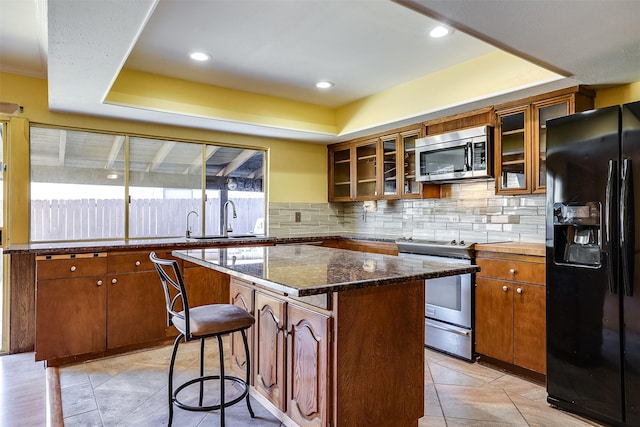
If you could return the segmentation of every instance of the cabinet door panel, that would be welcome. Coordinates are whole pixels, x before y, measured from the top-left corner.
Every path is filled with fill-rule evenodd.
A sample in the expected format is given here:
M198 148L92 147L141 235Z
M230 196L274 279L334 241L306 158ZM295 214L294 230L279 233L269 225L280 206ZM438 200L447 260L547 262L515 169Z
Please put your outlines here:
M243 284L238 279L232 278L230 286L231 304L241 308L249 313L254 314L253 290ZM235 374L243 378L246 376L246 355L241 333L237 332L231 335L231 367ZM253 334L254 328L252 327L246 331L250 354L253 354ZM253 385L253 376L249 379Z
M546 290L544 286L517 284L514 295L514 360L515 364L540 373L546 373Z
M286 324L285 314L286 306L285 302L258 292L255 297L256 301L256 336L254 345L255 357L254 367L255 371L255 388L281 410L286 410L285 348L285 344L282 331Z
M76 278L49 280L38 280L36 294L36 360L55 359L81 354L100 352L106 349L106 335L105 331L106 315L106 294L107 288L103 277L82 277Z
M476 317L475 321L476 329L476 351L490 357L511 363L513 358L513 311L512 307L513 283L476 277Z
M136 344L163 338L165 334L167 320L165 300L158 274L154 271L147 272L122 274L108 277L107 328L107 344L109 349L113 348Z
M328 382L329 324L329 318L290 304L288 310L288 329L289 333L288 350L288 369L290 376L288 383L288 393L289 399L288 412L290 417L300 425L313 426L321 426L326 425L328 419L327 406Z

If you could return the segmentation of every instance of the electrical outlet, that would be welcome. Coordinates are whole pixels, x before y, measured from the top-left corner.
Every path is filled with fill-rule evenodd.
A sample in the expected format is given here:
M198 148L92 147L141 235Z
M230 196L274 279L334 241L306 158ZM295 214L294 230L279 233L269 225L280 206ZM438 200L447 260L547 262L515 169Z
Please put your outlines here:
M297 223L301 222L301 212L295 212L295 222Z

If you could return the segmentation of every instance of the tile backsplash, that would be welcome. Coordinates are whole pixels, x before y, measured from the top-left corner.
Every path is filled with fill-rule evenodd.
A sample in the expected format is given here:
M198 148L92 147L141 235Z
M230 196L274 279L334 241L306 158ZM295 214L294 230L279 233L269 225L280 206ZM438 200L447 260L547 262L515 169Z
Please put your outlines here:
M545 243L545 195L501 196L495 194L494 181L483 181L442 185L440 199L380 200L373 204L378 208L372 212L369 207L365 212L364 202L334 203L269 203L269 235L287 236L334 233L359 233L391 238L408 237L442 240L462 240L478 242L499 241L515 241ZM295 212L300 212L300 222L295 222Z

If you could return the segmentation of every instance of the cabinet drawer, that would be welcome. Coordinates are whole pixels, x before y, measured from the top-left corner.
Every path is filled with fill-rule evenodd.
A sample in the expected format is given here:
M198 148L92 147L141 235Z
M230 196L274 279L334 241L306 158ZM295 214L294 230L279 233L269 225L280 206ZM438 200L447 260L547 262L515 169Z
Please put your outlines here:
M108 273L125 273L141 271L152 271L155 269L153 264L149 258L149 252L135 252L128 254L109 255L108 260ZM157 256L164 258L164 254L160 252Z
M66 278L101 275L105 274L107 270L107 261L106 253L92 253L90 254L58 255L44 256L38 256L36 266L37 276L37 280Z
M544 263L538 263L517 261L504 259L499 259L477 258L475 263L482 268L476 276L494 278L502 280L511 280L521 282L534 283L544 285L546 281L546 271Z

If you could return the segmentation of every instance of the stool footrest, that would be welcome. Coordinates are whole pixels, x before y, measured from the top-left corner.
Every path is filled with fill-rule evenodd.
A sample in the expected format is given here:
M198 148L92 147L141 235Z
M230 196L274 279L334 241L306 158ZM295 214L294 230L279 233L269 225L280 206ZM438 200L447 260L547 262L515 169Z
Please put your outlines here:
M220 380L220 375L214 375L212 376L208 376L196 378L186 382L176 388L173 394L173 400L177 406L185 410L194 411L211 411L220 409L223 403L219 404L210 406L200 406L188 405L179 401L178 398L178 394L188 386L198 383L203 383L209 380ZM223 379L229 380L241 385L243 389L240 395L229 401L223 402L225 408L233 405L244 399L249 394L249 388L246 382L238 377L225 375Z

